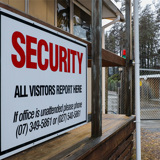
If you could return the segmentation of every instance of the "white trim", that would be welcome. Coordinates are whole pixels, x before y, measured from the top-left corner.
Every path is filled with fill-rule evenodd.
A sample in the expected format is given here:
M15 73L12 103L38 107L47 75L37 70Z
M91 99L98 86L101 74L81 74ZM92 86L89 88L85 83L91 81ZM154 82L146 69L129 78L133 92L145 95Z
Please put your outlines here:
M120 15L117 15L117 18L114 20L110 22L103 26L102 25L102 29L104 29L117 22L120 21Z
M139 77L145 79L152 78L160 78L160 74L156 74L152 75L143 75Z
M106 80L105 82L106 77L105 73L106 67L102 67L102 113L105 114L105 106L106 104L105 99L106 93L105 95L106 86L105 88L106 82L105 84Z
M139 69L142 71L160 71L160 69L147 69L143 68L145 69L141 68Z
M25 13L29 14L29 0L25 0Z
M70 33L73 34L73 21L74 9L73 0L70 0Z
M54 0L54 26L57 27L57 0Z

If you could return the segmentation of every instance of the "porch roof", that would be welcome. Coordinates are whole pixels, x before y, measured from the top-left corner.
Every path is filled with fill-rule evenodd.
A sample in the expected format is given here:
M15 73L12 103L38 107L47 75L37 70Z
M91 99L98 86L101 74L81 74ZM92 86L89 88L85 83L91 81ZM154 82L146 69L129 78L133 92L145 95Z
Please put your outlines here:
M102 19L109 19L114 20L119 14L120 18L120 21L124 21L124 17L120 10L115 6L111 0L103 0L102 13ZM90 13L91 15L92 1L93 0L86 0L88 1L84 0L73 0L73 2L77 4L79 3L81 7L86 8Z

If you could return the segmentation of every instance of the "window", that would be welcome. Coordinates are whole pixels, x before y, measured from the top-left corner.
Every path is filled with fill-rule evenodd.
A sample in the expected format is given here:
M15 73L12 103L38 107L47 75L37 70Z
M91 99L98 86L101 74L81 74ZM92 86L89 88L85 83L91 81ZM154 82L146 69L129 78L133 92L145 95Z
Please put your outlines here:
M74 15L73 19L74 23L73 21L74 25L74 35L75 35L81 38L86 40L91 41L91 16L86 13L81 9L79 8L75 5L74 6Z
M57 0L57 27L58 27L64 30L65 31L69 32L70 30L70 0Z

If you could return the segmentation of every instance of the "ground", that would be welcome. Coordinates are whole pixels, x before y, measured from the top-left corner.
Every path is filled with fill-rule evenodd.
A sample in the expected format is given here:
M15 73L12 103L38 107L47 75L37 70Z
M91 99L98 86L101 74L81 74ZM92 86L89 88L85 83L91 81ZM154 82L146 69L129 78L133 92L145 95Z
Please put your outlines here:
M141 130L141 159L144 160L160 160L160 121L158 120L150 121L146 120L148 121L142 121ZM136 147L135 143L134 144L132 160L136 160ZM135 142L135 134L134 136L134 142Z

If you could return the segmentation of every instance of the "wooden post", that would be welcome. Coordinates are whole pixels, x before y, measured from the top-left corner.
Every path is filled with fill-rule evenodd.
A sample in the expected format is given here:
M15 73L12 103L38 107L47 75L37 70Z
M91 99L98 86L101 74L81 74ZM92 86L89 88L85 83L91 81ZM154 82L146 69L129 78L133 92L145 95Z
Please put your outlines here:
M135 68L133 65L132 70L132 115L135 115ZM134 59L134 58L133 57L133 59Z
M97 137L102 135L102 36L102 21L102 1L96 0L92 0L92 137Z
M126 0L126 47L125 45L126 51L126 63L125 74L126 72L125 80L126 84L125 82L126 87L124 88L126 88L125 95L125 100L126 104L125 102L126 110L126 115L129 116L132 114L132 66L131 62L132 58L132 33L131 16L131 0Z
M123 68L121 74L121 85L120 96L121 94L120 99L121 97L120 104L120 108L119 113L122 114L126 114L126 101L127 97L126 88L126 76L125 72L126 74L125 68Z

